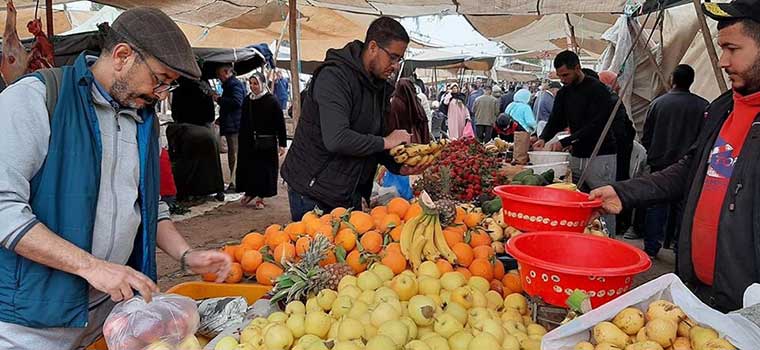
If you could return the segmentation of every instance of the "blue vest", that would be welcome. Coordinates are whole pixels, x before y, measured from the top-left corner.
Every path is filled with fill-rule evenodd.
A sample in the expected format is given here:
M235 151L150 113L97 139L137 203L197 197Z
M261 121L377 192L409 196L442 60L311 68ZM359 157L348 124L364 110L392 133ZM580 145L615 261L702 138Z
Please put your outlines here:
M73 66L64 66L58 101L52 117L50 141L47 156L41 168L31 181L30 205L38 220L62 238L86 251L91 252L93 233L99 189L102 154L102 142L91 90L94 79L84 55L80 55ZM85 328L88 319L88 284L83 278L33 262L9 250L0 249L0 321L36 328L63 327ZM138 124L137 139L139 149L140 167L139 193L142 222L135 240L133 252L127 264L156 281L155 255L159 191L159 152L157 119L152 110L140 110L144 123Z

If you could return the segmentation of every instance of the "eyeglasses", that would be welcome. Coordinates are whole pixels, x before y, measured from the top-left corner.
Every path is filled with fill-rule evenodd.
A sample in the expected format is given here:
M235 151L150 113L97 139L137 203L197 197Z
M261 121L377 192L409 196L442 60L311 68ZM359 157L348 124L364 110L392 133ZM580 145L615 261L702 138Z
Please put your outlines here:
M141 51L133 47L131 48L135 51L149 71L153 78L157 83L153 90L157 94L167 93L173 91L179 87L179 83L175 80L168 83L160 79L150 65Z
M392 53L385 48L379 45L377 46L382 50L388 55L392 62L396 63L400 63L403 62L404 58L403 57L396 54Z

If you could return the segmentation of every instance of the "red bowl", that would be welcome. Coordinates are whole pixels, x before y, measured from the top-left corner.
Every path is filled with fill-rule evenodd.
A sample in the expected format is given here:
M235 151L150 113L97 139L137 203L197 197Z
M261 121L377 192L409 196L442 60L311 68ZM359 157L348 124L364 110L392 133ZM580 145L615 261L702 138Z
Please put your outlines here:
M566 298L576 290L580 290L588 295L593 307L598 307L630 290L632 285L634 276L649 269L652 264L648 256L640 249L613 239L569 232L533 232L519 235L510 239L506 246L507 251L517 260L524 290L531 296L540 296L545 302L557 306L566 307Z
M502 199L502 208L505 223L523 232L550 231L583 232L588 224L595 209L600 208L602 204L601 200L588 201L588 194L577 192L539 186L509 185L495 187L494 193Z

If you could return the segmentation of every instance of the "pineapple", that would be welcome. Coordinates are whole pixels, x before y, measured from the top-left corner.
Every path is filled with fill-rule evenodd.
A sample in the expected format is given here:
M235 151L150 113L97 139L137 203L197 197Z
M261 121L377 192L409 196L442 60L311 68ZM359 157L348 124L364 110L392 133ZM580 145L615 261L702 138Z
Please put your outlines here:
M453 200L453 196L451 193L451 173L449 167L442 167L440 171L440 182L441 190L439 199L434 203L438 210L442 226L446 227L454 223L456 216L456 209L457 203Z
M285 262L285 271L276 281L272 294L271 302L275 303L283 300L287 303L296 300L305 301L308 297L313 296L323 289L331 289L336 290L340 280L347 275L353 275L353 270L347 265L340 262L321 267L319 263L324 259L328 250L335 248L324 236L318 235L300 261L295 263Z

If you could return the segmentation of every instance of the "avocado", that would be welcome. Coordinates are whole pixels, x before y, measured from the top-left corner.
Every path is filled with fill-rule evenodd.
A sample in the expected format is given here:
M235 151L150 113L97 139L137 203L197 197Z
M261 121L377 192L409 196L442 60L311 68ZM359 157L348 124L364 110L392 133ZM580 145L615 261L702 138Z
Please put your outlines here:
M534 175L534 173L533 169L526 169L515 175L512 179L513 182L522 182L525 178L529 176Z
M502 202L501 198L496 198L489 201L482 203L482 210L484 214L489 215L490 215L497 212L502 209Z
M544 179L541 176L533 174L528 176L521 181L525 185L538 186L542 185Z
M550 169L540 175L546 180L547 184L550 184L554 182L555 177L555 173L553 169Z

